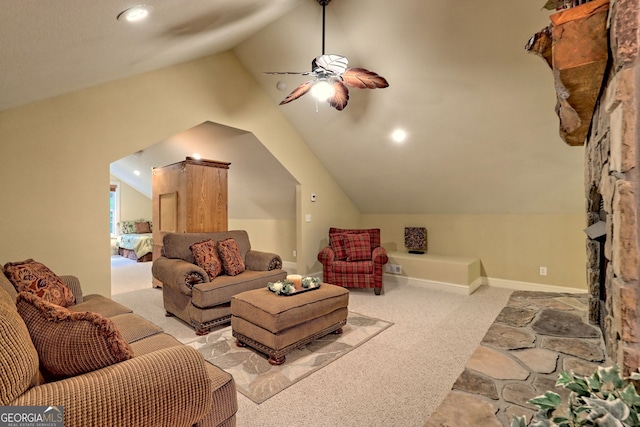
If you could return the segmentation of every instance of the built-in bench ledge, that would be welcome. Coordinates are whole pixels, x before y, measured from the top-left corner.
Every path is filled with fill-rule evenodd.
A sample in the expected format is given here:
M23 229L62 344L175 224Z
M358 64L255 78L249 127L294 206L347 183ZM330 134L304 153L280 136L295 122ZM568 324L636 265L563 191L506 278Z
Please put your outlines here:
M480 258L461 256L452 256L424 253L426 254L411 254L399 251L388 251L389 262L385 267L384 281L401 284L408 283L427 286L436 289L450 291L468 295L475 291L482 283ZM401 266L401 273L392 273L394 264Z

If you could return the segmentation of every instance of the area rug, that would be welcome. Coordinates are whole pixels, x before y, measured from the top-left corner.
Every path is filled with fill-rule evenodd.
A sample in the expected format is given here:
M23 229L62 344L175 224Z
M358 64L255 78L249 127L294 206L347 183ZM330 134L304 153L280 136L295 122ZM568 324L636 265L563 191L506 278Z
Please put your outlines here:
M355 313L349 312L342 334L329 334L287 354L285 364L278 366L270 365L266 356L248 347L238 347L229 327L211 333L188 344L200 352L206 360L231 374L234 378L238 391L256 403L260 404L276 394L329 364L366 342L381 332L393 325L393 323Z

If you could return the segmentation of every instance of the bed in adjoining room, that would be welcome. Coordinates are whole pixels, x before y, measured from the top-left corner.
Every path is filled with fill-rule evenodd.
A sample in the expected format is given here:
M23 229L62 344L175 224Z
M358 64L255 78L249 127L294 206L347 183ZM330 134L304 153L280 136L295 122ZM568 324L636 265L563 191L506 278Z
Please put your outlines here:
M116 244L118 250L118 254L124 257L141 262L152 261L153 240L152 239L152 225L151 221L141 219L132 221L122 221L119 223L120 233L117 237Z

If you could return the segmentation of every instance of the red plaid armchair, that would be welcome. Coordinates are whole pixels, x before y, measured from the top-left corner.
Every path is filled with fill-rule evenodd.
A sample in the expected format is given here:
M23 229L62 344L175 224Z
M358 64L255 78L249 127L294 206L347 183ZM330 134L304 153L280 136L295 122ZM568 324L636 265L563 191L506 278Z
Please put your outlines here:
M348 288L374 288L375 294L380 295L382 288L383 267L388 261L386 250L380 246L380 229L340 229L331 227L329 231L329 245L320 251L316 259L323 264L323 281L332 284Z

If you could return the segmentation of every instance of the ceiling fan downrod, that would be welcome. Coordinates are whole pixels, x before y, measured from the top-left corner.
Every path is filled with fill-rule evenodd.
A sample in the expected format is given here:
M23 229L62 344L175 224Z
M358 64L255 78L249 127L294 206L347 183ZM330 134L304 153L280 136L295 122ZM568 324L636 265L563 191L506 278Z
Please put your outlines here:
M332 1L330 0L317 0L318 4L322 6L322 53L323 56L325 53L325 9L327 5Z

